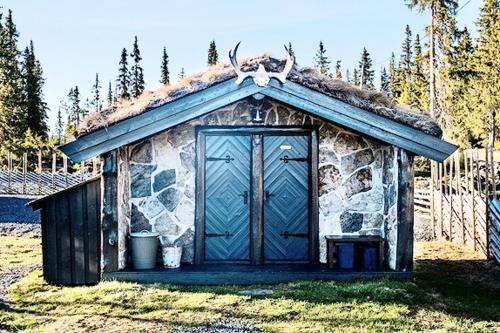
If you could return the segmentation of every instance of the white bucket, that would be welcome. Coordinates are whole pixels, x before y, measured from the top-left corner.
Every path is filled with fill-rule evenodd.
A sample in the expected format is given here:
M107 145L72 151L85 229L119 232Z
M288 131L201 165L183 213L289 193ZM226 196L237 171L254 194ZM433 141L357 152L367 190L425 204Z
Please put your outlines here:
M164 267L169 268L178 268L180 267L182 252L182 247L178 246L165 246L163 247L162 248L162 254L164 265Z

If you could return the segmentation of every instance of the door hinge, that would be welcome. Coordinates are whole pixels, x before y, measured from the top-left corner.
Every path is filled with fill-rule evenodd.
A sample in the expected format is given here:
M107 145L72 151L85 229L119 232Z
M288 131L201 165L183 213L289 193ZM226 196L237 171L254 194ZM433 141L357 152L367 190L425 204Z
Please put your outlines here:
M205 236L208 237L224 237L228 238L234 235L228 231L224 232L226 233L206 233Z
M283 231L285 232L280 233L280 236L284 238L284 239L288 239L290 237L296 237L307 238L308 236L308 234L306 233L290 233L287 231Z
M280 158L284 163L288 163L290 161L308 162L308 158L306 157L300 157L292 158L288 157L288 155L283 156L285 157Z
M207 157L206 160L209 161L226 161L224 162L229 163L235 159L230 156L231 155L227 155L224 157Z

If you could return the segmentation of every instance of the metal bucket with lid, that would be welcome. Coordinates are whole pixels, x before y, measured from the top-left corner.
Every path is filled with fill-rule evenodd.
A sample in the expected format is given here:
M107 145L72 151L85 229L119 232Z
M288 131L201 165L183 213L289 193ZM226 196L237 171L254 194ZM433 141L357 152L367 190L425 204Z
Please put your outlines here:
M143 231L130 234L131 240L132 259L133 267L136 269L153 269L156 265L157 253L159 241L158 238L160 233L143 230Z

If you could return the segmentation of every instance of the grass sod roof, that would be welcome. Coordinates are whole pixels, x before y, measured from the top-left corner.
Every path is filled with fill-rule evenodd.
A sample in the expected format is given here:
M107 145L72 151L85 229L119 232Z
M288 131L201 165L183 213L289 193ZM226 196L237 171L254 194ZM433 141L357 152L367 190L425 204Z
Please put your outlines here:
M441 137L442 131L438 124L427 115L395 104L384 94L370 89L362 89L337 79L323 78L315 69L294 67L286 79L347 103L422 131L427 134L437 137ZM77 130L77 136L81 136L109 126L120 121L136 116L190 94L207 88L237 76L231 65L220 63L210 67L205 71L185 78L173 85L166 85L155 91L145 91L138 99L131 101L123 101L104 110L89 114L82 122ZM255 71L260 63L263 64L267 71L278 72L282 71L285 61L272 58L265 54L259 57L239 61L243 71Z

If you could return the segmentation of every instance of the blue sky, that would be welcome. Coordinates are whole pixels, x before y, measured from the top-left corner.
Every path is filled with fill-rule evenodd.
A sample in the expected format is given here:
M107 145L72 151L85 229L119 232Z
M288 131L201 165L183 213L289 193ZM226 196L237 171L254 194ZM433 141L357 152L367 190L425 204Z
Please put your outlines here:
M121 48L125 47L130 50L135 34L138 38L143 60L147 89L159 88L160 65L162 48L166 45L170 58L171 78L175 80L182 66L188 74L205 69L208 44L213 38L216 42L220 60L227 61L227 53L238 41L242 41L239 51L241 56L258 55L265 51L276 57L284 57L283 44L291 40L300 66L311 66L319 41L323 40L330 60L342 59L342 70L356 66L363 46L370 52L377 75L381 66L387 65L391 52L400 50L405 25L409 24L413 31L421 33L428 21L427 15L410 11L402 0L298 1L271 0L235 1L210 0L200 1L167 1L89 0L83 1L53 0L2 0L3 10L12 9L15 21L20 32L20 47L24 48L31 38L34 42L36 54L41 62L46 80L45 97L50 109L50 124L52 128L59 102L73 85L78 85L84 97L89 96L95 73L99 73L105 95L109 79L115 81ZM466 5L458 14L459 23L473 28L482 0L461 0L459 5Z

